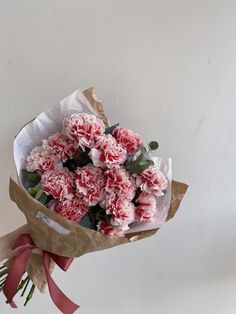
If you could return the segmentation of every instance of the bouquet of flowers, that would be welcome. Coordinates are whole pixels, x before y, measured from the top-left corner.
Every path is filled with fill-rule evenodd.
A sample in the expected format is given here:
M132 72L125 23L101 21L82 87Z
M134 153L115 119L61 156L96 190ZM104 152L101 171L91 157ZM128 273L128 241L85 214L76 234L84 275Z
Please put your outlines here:
M48 109L24 127L14 139L14 154L17 172L17 182L10 177L10 197L25 215L27 220L27 225L0 239L0 259L9 258L2 267L0 287L12 307L16 307L13 298L19 290L22 296L28 291L25 304L30 300L36 286L41 292L47 284L53 302L64 313L72 313L79 307L63 294L51 277L51 273L55 264L66 271L74 258L93 251L100 250L141 239L155 234L162 224L174 215L187 188L185 184L172 181L171 172L171 159L155 157L151 153L158 148L158 142L150 141L146 146L140 135L132 130L116 124L111 126L105 116L101 102L97 100L94 89L90 88L82 93L78 90L55 106ZM27 288L31 281L31 288Z

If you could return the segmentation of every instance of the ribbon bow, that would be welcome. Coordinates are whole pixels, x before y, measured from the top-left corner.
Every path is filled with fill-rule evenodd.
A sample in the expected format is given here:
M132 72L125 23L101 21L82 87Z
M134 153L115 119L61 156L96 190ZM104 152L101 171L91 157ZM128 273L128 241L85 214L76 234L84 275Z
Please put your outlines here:
M14 303L13 298L15 296L17 288L23 275L26 270L27 264L33 249L37 248L28 234L21 234L17 239L12 249L13 251L17 255L14 259L4 285L3 291L8 301L13 308L17 308L16 304ZM72 263L73 258L69 257L64 257L51 253L47 251L43 251L43 258L46 277L47 282L50 295L54 303L61 312L65 314L72 314L80 307L72 301L61 291L52 278L49 271L50 264L51 258L62 270L66 271Z

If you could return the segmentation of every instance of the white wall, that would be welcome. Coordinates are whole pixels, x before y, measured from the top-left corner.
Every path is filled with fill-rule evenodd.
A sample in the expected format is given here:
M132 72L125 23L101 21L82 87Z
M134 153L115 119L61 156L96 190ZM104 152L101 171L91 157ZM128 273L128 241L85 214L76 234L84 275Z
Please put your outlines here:
M65 274L60 271L54 273L58 283L69 296L83 305L78 313L85 314L231 314L236 313L236 157L236 2L232 0L92 0L71 0L67 1L49 0L34 1L30 0L0 0L0 172L1 176L0 197L0 234L2 235L24 223L24 218L8 196L8 177L13 172L12 145L13 138L21 126L43 110L78 88L83 89L92 85L96 86L99 96L104 102L110 120L135 129L147 140L156 139L160 142L159 155L173 156L174 178L190 183L190 187L179 212L174 220L165 225L157 236L130 245L88 255L76 260L70 270ZM37 294L27 309L21 308L15 313L58 313L49 297ZM1 297L0 314L12 313Z

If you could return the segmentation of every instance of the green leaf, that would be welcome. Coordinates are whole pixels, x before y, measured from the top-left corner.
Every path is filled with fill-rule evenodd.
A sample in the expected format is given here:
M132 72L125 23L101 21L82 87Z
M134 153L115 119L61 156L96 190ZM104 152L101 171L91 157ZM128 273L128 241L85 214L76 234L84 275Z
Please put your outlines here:
M141 148L141 152L142 154L146 154L147 152L146 148L144 147L146 146L142 146Z
M34 198L44 205L48 203L52 198L50 195L46 195L43 191L42 189L42 185L41 182L34 187L28 188L28 193Z
M37 183L39 182L41 177L39 173L37 171L31 172L25 171L27 170L22 170L22 175L24 179L28 181L33 183Z
M153 160L149 160L149 166L152 165L153 166L154 165L154 161Z
M36 194L35 197L36 201L37 199L38 201L43 194L43 190L41 189L39 189Z
M144 159L142 160L137 163L133 163L127 167L126 165L125 168L129 173L134 174L136 173L137 174L142 172L148 168L149 166L154 164L154 162L152 160L148 159Z
M95 218L98 222L101 218L100 213L98 211L95 216Z
M85 215L80 221L80 225L81 225L89 229L94 229L96 226L96 224L94 220L93 222L89 213Z
M29 172L25 170L22 170L22 181L25 188L28 189L30 187L32 187L39 183L41 179L41 176L37 171L33 172Z
M52 197L48 196L44 193L42 193L42 194L38 200L38 201L44 205L46 205L49 201L51 198Z
M34 198L37 192L34 191L33 188L28 188L27 190L30 195Z
M135 173L138 174L142 172L147 169L150 165L150 161L148 159L147 161L142 163L143 164L138 164L134 166L133 167L131 171L131 173Z
M33 187L28 188L28 192L31 196L35 198L36 195L41 188L42 190L42 186L41 182L39 183Z
M148 144L150 149L151 150L153 150L151 151L157 150L159 146L158 142L154 141L152 141Z
M114 125L106 128L105 130L105 134L112 134L112 133L116 127L117 128L119 125L119 123L118 123Z
M90 149L86 148L85 147L85 151L82 151L82 149L80 149L74 154L72 158L66 161L63 165L63 166L67 168L71 171L75 171L77 168L78 167L83 167L89 163L91 163L91 160L89 156Z

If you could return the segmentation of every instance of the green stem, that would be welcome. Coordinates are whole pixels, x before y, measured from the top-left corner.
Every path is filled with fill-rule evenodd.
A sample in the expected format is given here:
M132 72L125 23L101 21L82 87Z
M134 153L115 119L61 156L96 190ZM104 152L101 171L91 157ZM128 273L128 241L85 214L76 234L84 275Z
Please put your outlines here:
M4 285L4 283L6 279L6 277L0 280L0 287L3 283Z
M27 277L27 281L25 286L21 294L21 297L23 297L28 286L30 281L30 277L28 275Z
M0 284L0 293L2 291L4 286L5 280Z
M16 291L17 294L21 289L23 289L28 279L28 275L25 279L21 280L21 281Z
M5 276L3 275L8 274L8 268L0 272L0 277Z
M16 291L15 295L23 288L26 283L28 279L28 275L25 279L22 279ZM6 303L8 304L9 303L7 299Z
M0 270L5 269L3 268L7 268L8 267L4 265L0 267Z
M25 307L27 304L31 299L33 295L35 289L35 285L33 283L30 290L30 291L28 295L24 304Z

